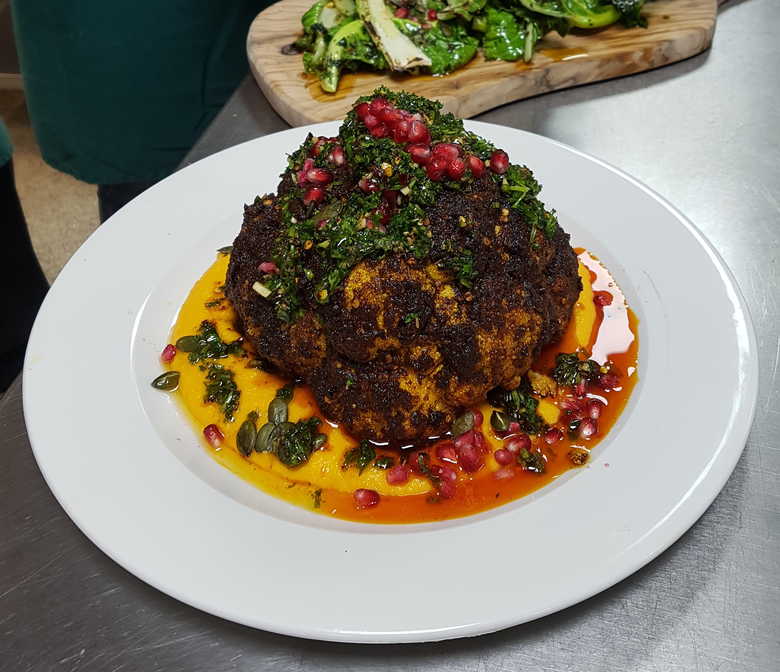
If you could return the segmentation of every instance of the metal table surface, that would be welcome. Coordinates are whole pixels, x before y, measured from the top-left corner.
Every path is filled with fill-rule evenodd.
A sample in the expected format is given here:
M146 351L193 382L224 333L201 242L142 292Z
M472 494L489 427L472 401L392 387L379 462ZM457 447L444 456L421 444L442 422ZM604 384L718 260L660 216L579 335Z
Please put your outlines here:
M678 205L710 238L734 272L750 306L757 331L762 375L755 422L744 454L721 494L691 530L657 559L616 586L576 606L534 622L480 638L416 645L342 645L300 640L238 626L192 609L144 584L110 560L80 533L60 508L43 481L31 453L22 416L20 379L0 401L0 670L156 671L301 670L508 670L757 671L778 670L780 657L780 499L777 488L780 469L780 300L780 113L778 14L775 0L747 0L722 7L713 50L690 60L648 73L543 96L491 111L479 118L540 133L570 144L626 169ZM188 157L189 162L246 139L285 128L251 81L245 81Z

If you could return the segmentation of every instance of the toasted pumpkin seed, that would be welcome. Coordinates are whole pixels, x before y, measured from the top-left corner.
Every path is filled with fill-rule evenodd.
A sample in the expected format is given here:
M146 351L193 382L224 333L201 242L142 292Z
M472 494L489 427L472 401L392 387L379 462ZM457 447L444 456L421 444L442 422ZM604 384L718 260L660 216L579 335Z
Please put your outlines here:
M176 342L176 348L181 351L186 352L195 352L200 346L201 340L198 336L190 335L179 338Z
M254 444L254 450L259 453L266 452L270 452L272 449L270 440L272 432L275 428L275 425L271 423L265 423L257 433Z
M498 432L504 432L508 430L511 420L508 414L497 410L493 410L490 420L491 425L494 430Z
M253 451L257 433L255 424L249 418L242 423L238 431L236 439L239 451L245 456L249 456Z
M268 419L272 424L277 425L287 421L288 417L288 405L282 399L275 397L270 403L268 409Z
M470 411L467 412L458 417L453 423L451 433L456 437L461 435L473 429L474 423L474 414Z
M177 371L169 371L160 375L153 380L151 384L153 388L164 391L173 391L178 388L180 377L180 373Z

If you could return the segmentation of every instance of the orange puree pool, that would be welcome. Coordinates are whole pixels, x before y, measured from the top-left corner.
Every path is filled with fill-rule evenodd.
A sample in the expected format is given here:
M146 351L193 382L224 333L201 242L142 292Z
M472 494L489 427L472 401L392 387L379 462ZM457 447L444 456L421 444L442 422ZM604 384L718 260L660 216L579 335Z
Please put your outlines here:
M487 446L484 467L472 475L459 470L454 496L447 499L437 496L429 478L413 473L404 485L388 485L387 471L370 465L361 474L356 467L342 468L344 453L359 443L333 423L326 422L307 386L296 386L289 410L291 423L316 415L323 420L318 431L327 434L327 441L303 466L288 468L272 453L254 453L245 458L235 446L238 428L252 410L259 414L258 427L267 421L266 411L278 388L290 381L250 366L256 356L245 343L243 356L232 355L216 361L233 372L241 397L233 422L228 422L217 404L204 402L204 370L188 361L187 353L179 351L166 367L181 372L176 394L194 424L193 441L199 441L215 459L238 476L273 495L316 512L350 520L374 523L414 523L466 516L501 505L535 491L576 466L569 454L587 459L588 452L607 434L625 405L637 380L637 320L607 270L588 251L578 250L583 289L563 341L545 349L532 369L548 375L555 364L556 353L580 351L601 364L609 360L620 375L620 384L610 391L589 387L588 396L602 401L605 405L598 420L598 433L587 439L569 437L568 417L558 406L565 396L561 389L556 396L541 399L538 412L547 425L560 428L564 438L549 445L543 436L531 437L534 447L540 447L547 464L543 474L524 470L521 466L500 467L492 453L506 444L490 427L491 406L486 403L480 407L484 420L481 427ZM223 342L233 341L241 336L234 328L235 313L222 293L229 257L221 254L192 289L181 309L171 335L171 344L184 336L195 334L204 319L213 323ZM381 496L378 506L358 510L353 493L360 488L374 490ZM224 435L224 442L215 450L203 439L202 428L215 423ZM392 455L398 465L399 453L377 447L377 456ZM437 461L435 444L429 451L434 465ZM603 306L605 296L611 303Z

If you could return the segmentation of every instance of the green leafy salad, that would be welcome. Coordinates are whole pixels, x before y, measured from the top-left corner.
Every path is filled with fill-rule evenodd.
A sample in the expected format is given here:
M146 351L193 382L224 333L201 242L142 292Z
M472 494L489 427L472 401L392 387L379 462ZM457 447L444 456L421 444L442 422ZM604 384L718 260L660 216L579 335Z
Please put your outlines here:
M297 50L302 51L305 70L317 76L324 92L336 92L342 72L361 70L446 74L467 64L480 48L486 60L530 61L537 43L545 34L555 31L564 37L571 29L595 29L619 22L628 27L643 26L647 24L640 12L645 0L318 0L302 15L303 35L294 43Z

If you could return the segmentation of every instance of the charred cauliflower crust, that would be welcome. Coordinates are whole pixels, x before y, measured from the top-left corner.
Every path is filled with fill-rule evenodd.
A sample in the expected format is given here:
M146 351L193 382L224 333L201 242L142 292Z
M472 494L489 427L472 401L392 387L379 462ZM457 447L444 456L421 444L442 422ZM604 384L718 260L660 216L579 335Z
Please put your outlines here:
M576 259L567 235L559 226L551 239L531 228L520 213L499 207L500 188L488 173L459 190L443 194L427 212L432 248L423 260L402 254L389 254L377 260L361 260L324 305L309 300L296 321L280 321L272 305L251 288L258 278L258 263L270 258L275 241L283 226L278 197L269 195L245 207L243 227L234 244L226 282L226 293L239 315L239 328L258 353L285 374L307 382L311 387L325 416L343 425L353 436L401 444L445 432L458 412L484 399L487 392L497 386L515 388L543 346L562 337L581 288ZM476 276L470 289L459 284L446 266L453 249L470 248ZM289 174L282 179L280 194L291 187Z

